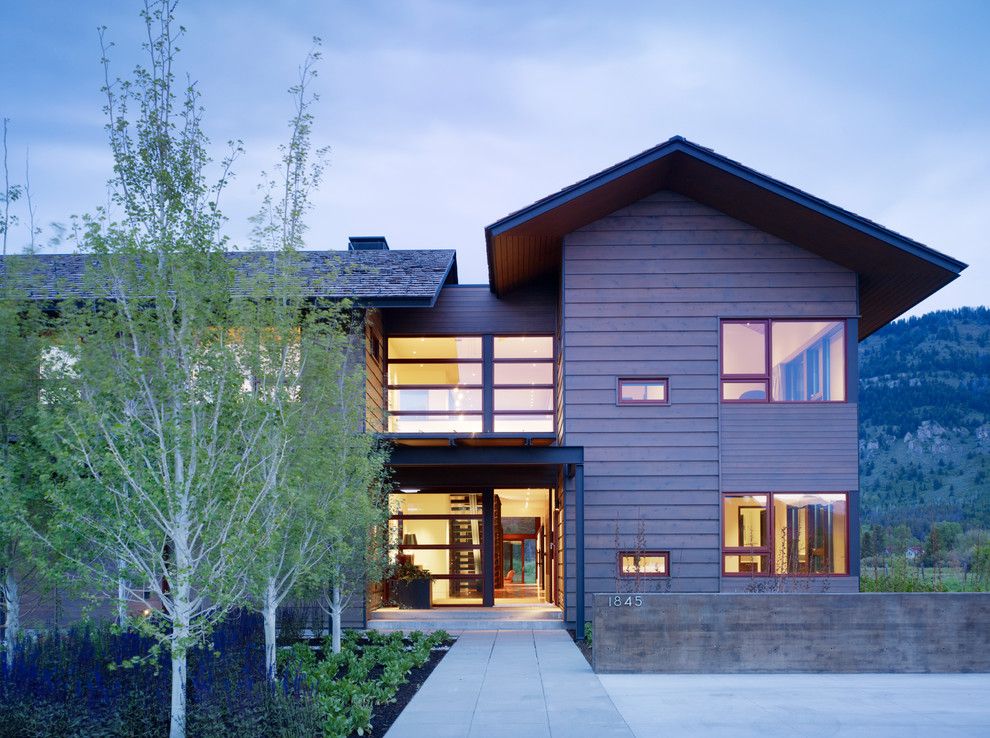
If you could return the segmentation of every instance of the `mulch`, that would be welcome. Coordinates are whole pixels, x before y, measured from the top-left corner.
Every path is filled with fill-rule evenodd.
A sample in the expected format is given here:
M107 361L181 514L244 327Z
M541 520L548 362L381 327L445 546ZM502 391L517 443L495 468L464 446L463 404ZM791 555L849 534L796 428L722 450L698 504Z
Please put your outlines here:
M579 641L575 640L575 644L587 660L589 664L593 666L592 659L592 645L586 640ZM567 631L573 640L575 637L575 631L570 629Z
M383 736L416 694L437 665L450 650L446 649L432 651L430 658L423 666L411 670L408 676L408 681L399 688L396 694L394 702L376 706L373 715L371 736ZM350 738L358 738L357 733L353 733Z

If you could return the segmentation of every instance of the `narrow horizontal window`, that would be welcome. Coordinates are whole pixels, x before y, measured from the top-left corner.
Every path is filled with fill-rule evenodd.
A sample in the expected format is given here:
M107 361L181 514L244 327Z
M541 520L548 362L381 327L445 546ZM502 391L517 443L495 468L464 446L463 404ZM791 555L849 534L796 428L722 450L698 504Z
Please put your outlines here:
M554 432L552 412L545 414L495 414L493 432L500 433L550 433Z
M478 363L390 363L388 367L388 383L393 386L456 385L467 385L482 386L482 364Z
M553 359L553 338L549 336L495 336L494 341L494 360L515 359Z
M617 405L664 405L669 404L668 389L668 379L656 377L648 378L641 377L637 378L627 378L618 378L617 391Z
M480 336L466 337L435 337L388 337L388 360L400 359L482 359L482 340Z
M389 432L394 433L480 433L482 429L482 413L453 415L399 414L391 413L389 417Z
M658 576L662 577L669 576L669 552L662 551L629 552L625 551L619 553L619 573L621 577L652 576Z

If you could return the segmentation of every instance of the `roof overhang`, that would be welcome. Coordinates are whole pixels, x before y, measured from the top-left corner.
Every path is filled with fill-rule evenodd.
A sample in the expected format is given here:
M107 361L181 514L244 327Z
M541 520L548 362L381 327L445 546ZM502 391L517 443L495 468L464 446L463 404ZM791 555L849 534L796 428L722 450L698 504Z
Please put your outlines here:
M560 268L563 236L662 189L673 190L858 273L860 288L860 340L869 335L956 278L967 265L904 236L679 137L674 138L509 215L486 228L490 288L498 295Z

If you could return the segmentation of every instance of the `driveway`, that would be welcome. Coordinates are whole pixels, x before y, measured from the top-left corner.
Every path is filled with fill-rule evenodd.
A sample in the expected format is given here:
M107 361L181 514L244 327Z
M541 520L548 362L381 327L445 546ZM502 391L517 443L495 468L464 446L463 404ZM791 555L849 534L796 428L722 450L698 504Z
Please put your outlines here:
M637 738L659 736L758 736L762 738L802 736L866 736L870 738L921 736L928 738L947 736L990 736L990 674L741 674L691 675L600 675L600 681Z

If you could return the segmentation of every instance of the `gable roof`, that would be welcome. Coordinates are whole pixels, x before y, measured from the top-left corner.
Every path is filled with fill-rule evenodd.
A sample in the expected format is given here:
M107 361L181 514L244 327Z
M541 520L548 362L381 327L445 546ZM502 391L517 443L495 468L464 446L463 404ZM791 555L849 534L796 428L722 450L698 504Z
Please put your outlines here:
M493 223L485 229L491 290L500 295L530 280L560 268L563 236L664 188L675 191L858 273L860 282L861 340L956 278L967 265L911 239L675 135L667 141L544 198Z
M368 307L433 307L443 286L457 283L456 252L452 250L373 250L339 251L297 251L299 271L306 283L309 296L335 299L350 298ZM87 265L96 257L77 254L43 254L30 257L16 256L7 259L30 259L31 278L25 280L32 299L55 300L73 297L94 297L84 280ZM226 255L233 264L237 277L248 277L272 262L274 252L231 252ZM0 258L0 278L6 273L4 260Z

